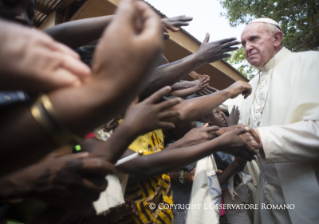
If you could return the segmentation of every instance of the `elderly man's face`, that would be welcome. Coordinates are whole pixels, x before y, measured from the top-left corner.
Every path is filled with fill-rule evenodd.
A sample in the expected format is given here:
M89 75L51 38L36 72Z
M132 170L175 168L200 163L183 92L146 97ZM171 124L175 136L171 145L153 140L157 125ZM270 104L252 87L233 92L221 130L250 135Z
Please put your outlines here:
M266 63L276 54L275 47L275 38L265 23L252 23L247 25L243 32L241 36L241 40L245 51L246 58L250 64L258 68L262 67Z

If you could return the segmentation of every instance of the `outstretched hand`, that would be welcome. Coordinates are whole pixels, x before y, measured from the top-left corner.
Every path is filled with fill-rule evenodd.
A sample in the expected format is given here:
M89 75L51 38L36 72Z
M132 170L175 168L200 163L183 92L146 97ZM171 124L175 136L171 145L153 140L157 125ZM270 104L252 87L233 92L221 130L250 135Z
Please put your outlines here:
M172 107L180 103L182 99L178 98L172 99L165 101L161 102L163 96L165 96L170 92L171 88L167 86L159 90L150 96L140 103L135 105L132 105L127 111L124 119L126 123L130 123L130 126L138 132L136 133L146 133L158 129L168 129L176 127L172 122L165 121L170 118L178 117L181 114L176 110L168 110Z
M162 24L162 25L164 32L168 33L170 31L174 32L178 32L180 27L184 26L188 26L190 21L194 20L192 19L194 18L190 17L183 15L184 16L180 16L168 18L164 18L161 20Z
M179 141L181 146L184 147L198 144L212 139L216 137L216 135L211 132L213 132L218 130L220 128L217 126L208 126L208 124L206 124L203 126L198 128L194 128L192 129L182 137Z
M238 49L239 48L234 46L240 44L240 42L236 41L236 38L232 38L224 39L214 42L209 42L210 37L211 36L207 33L205 38L199 49L196 53L201 60L205 63L210 63L221 60L221 59L226 58L232 56L229 54L224 54L227 52L233 51Z
M238 81L236 82L224 90L228 92L228 98L232 98L231 99L235 98L239 95L241 94L243 95L245 99L251 94L252 88L250 84L246 82L240 81Z
M222 145L220 151L230 154L236 157L241 157L246 160L250 161L254 159L255 159L256 151L248 144L251 140L251 138L246 138L242 135L247 133L252 134L252 129L245 127L247 128L242 128L231 131L225 133L219 137L217 138L221 141L219 143Z

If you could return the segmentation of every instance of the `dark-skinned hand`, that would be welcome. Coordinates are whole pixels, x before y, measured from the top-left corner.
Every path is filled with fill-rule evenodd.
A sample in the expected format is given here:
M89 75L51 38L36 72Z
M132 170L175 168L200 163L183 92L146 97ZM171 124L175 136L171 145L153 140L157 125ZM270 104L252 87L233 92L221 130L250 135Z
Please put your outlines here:
M87 158L89 154L87 153L78 153L54 159L33 165L0 179L0 185L2 186L1 197L4 199L10 200L18 198L36 198L42 200L52 206L62 208L66 210L73 210L86 208L90 206L92 202L98 199L101 191L105 190L107 186L107 181L104 177L108 174L113 173L113 164L97 158Z
M183 15L184 16L180 16L168 18L164 18L161 20L163 29L165 33L168 33L170 31L174 32L178 32L180 27L184 26L188 26L190 21L194 20L192 19L194 18L190 17Z
M176 110L168 110L172 107L180 103L182 99L177 98L161 102L162 101L162 97L166 95L171 91L171 87L166 86L153 94L140 103L131 106L126 113L125 118L125 122L130 124L133 129L138 129L136 133L146 133L158 129L168 129L176 127L172 122L164 121L167 119L179 116L181 114Z
M238 123L240 113L238 107L237 105L237 107L234 105L230 114L228 118L225 114L223 114L224 118L225 119L228 126L230 126L237 125Z
M220 128L217 126L208 126L208 124L206 124L203 126L198 128L194 128L192 129L181 138L181 139L177 141L180 142L181 147L192 146L212 139L217 136L211 133L218 130Z
M230 131L232 131L238 129L242 129L247 128L249 131L241 135L241 138L247 142L252 149L256 149L257 147L258 142L260 142L260 139L257 133L252 129L242 124L237 124L239 125L236 125L228 127L223 127L218 130L213 132L216 136L220 136Z
M236 82L224 90L228 92L228 98L232 98L231 99L235 98L239 95L241 94L243 95L245 99L251 94L252 88L250 84L246 82L240 81L238 81Z
M224 39L214 42L209 42L210 35L207 33L205 38L199 49L195 54L197 54L204 63L210 63L221 60L221 59L232 56L229 54L224 54L227 52L233 51L238 49L238 47L233 47L236 45L240 44L240 42L236 41L236 38L232 38Z
M219 151L230 154L236 157L241 157L246 160L250 161L254 159L256 154L255 150L250 147L248 142L240 135L242 135L248 132L250 132L253 130L246 127L247 128L242 128L231 131L225 133L219 137L218 136L219 142L219 144L221 144L220 150Z

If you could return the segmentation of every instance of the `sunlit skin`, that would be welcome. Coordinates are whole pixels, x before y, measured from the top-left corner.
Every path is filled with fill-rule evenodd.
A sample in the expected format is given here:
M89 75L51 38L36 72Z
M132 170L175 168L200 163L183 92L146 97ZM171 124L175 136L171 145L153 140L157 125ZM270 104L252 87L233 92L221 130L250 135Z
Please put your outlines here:
M249 63L254 66L258 68L262 67L273 57L279 52L282 47L281 44L283 33L280 31L273 33L268 29L267 23L252 23L247 25L242 33L241 37L241 41L244 48L246 58Z
M29 26L33 26L33 19L35 12L35 0L23 0L25 1L19 0L0 0L0 17L1 17L8 20L19 23L23 25Z

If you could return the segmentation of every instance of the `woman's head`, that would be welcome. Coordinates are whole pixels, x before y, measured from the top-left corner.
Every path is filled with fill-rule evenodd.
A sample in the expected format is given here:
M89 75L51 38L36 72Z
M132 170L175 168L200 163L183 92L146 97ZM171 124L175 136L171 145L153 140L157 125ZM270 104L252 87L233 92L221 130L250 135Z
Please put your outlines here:
M0 17L10 21L16 22L27 26L33 26L33 20L35 13L35 0L0 0Z
M208 114L203 117L203 121L206 123L209 123L209 126L211 126L215 125L221 127L227 127L227 125L226 121L224 117L224 112L223 114L222 110L218 107L216 108Z

